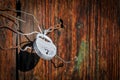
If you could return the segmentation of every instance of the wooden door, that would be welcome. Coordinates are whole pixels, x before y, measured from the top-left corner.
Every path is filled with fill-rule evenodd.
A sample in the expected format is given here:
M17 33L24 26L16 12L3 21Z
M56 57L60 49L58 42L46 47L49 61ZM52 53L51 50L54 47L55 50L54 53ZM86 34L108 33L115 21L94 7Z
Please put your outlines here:
M63 67L55 68L54 65L50 62L52 61L47 61L40 58L34 53L19 53L19 48L17 53L15 50L10 51L6 50L7 51L0 50L0 62L3 64L0 64L1 77L0 78L1 80L5 80L9 78L11 80L17 79L18 80L119 80L120 78L120 54L119 56L120 50L120 1L118 0L20 0L20 3L16 3L19 4L18 8L25 12L33 14L37 19L39 24L40 25L42 29L47 29L56 24L57 24L58 20L58 19L62 19L65 27L54 31L47 35L53 40L54 43L57 47L57 55L58 55L62 58L67 61L73 60L76 55L79 59L76 61L72 61L72 62L68 64L64 63ZM22 14L18 16L25 21L27 22L25 23L19 22L19 28L22 32L27 33L34 31L39 31L32 16L31 16L21 13ZM5 38L0 38L0 44L6 47L11 45L16 44L16 36L12 35L12 33L6 31L6 33L1 32L0 36L10 36L8 40ZM58 65L63 62L56 58L52 58L53 62L57 65ZM24 36L19 35L19 39L18 41L22 43L23 42L27 40ZM34 41L36 35L35 34L33 35L27 37L32 41ZM2 41L6 41L6 44L2 43ZM8 60L7 62L8 59L11 63L7 64ZM12 70L11 71L10 73L6 73L8 71ZM11 76L9 75L13 74L16 76ZM8 77L4 77L8 74ZM15 2L14 0L12 1ZM21 47L23 46L22 44ZM12 67L15 66L17 67Z

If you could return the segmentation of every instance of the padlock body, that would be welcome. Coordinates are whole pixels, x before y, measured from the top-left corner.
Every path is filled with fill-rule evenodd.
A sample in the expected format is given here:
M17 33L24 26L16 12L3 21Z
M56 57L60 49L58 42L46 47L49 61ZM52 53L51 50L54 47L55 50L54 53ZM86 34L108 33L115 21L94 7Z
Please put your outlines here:
M36 39L33 44L34 49L37 54L37 55L46 60L51 60L56 54L56 47L50 38L46 35L38 34ZM38 38L38 36L39 36L39 37Z

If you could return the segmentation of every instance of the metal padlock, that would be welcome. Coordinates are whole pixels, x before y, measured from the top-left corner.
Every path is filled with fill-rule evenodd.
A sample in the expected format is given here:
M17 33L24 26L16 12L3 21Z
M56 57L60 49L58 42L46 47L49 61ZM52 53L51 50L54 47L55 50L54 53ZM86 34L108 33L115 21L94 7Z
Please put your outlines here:
M37 55L46 60L50 60L51 59L56 55L56 51L57 51L56 47L52 41L48 36L44 34L38 33L36 37L36 39L33 44L34 49L37 54Z

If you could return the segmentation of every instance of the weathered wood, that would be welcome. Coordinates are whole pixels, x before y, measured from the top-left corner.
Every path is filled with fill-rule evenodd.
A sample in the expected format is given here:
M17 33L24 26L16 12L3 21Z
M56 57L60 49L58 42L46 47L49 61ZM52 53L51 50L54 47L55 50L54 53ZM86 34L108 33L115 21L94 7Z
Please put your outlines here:
M0 80L16 80L16 53L15 49L13 50L1 50L0 48ZM8 47L15 46L16 44L16 35L12 33L13 32L6 30L8 29L2 29L2 30L0 29L0 46L6 48L10 48ZM0 27L7 26L11 27L9 28L13 28L15 27L14 24L15 19L11 18L6 15L2 14L1 11L0 11ZM1 10L1 9L8 8L8 7L11 8L15 9L15 0L2 0L4 1L0 1L0 9ZM15 15L14 13L9 11L5 11L6 14Z
M54 42L57 46L59 51L56 53L66 60L70 60L71 59L76 55L77 55L79 59L78 58L79 61L75 63L65 64L63 68L55 69L51 63L47 61L41 60L39 62L35 68L29 72L26 72L29 73L28 75L25 73L24 77L27 79L40 79L45 80L43 79L50 80L68 80L72 79L72 80L76 79L89 80L105 80L114 79L118 80L119 78L119 48L119 36L120 38L119 30L120 32L119 25L118 18L117 18L119 14L119 2L115 1L113 2L112 0L108 1L92 0L86 0L82 1L74 0L58 0L54 1L46 0L34 1L30 0L29 2L22 1L22 9L35 15L39 21L39 24L44 26L45 28L49 28L49 26L54 25L56 22L56 17L61 18L63 19L65 26L65 28L61 31L56 31L51 33L50 35ZM29 26L30 27L29 30L36 29L36 26ZM28 29L27 25L31 24L32 25L31 22L24 26ZM56 62L60 62L58 60L54 59L52 59ZM29 17L25 18L25 19L29 20ZM25 29L27 33L28 30Z
M27 53L23 54L17 54L20 58L20 65L17 65L17 67L21 67L22 64L22 68L18 69L18 79L21 80L119 80L120 78L120 54L119 56L120 50L120 0L20 0L21 4L21 10L28 12L32 14L38 19L39 25L43 28L48 28L53 25L57 23L57 19L60 18L63 20L65 26L64 29L57 30L49 34L48 36L50 36L57 47L57 54L63 58L65 60L71 60L76 56L78 56L78 60L77 62L73 62L69 64L64 64L64 66L59 68L54 68L54 66L50 61L46 61L42 59L39 59L34 53L28 54ZM0 68L0 80L15 80L15 76L10 76L16 70L15 67L15 51L10 50L10 51L1 51L0 49L0 63L1 61ZM32 17L24 14L21 14L21 18L27 22L25 23L20 23L20 29L25 33L31 32L37 30L35 31L39 31ZM0 32L1 39L0 37L0 44L3 46L5 42L5 46L4 47L8 46L15 45L15 36L10 32L5 30L5 32L4 33L2 29ZM20 36L19 42L23 42L27 40L24 36ZM4 23L5 25L6 23L6 19L0 17L1 23L0 21L0 25ZM62 62L55 58L52 60L57 64L61 63ZM28 36L32 41L34 40L36 35L31 35L33 36ZM0 4L1 7L5 3L7 7L8 2L4 2ZM8 41L4 40L8 36L10 36ZM14 69L9 74L7 73L6 72L11 70ZM15 7L14 3L12 3L12 6ZM16 2L13 0L9 1L12 2ZM8 55L8 52L12 53ZM7 75L9 77L4 77ZM7 63L10 62L10 64ZM31 67L32 64L32 69Z
M76 66L75 63L67 64L62 68L57 69L56 70L50 62L42 60L40 60L37 66L32 70L30 72L24 73L23 77L24 76L26 80L32 79L53 80L59 80L80 79L87 80L85 79L98 80L114 79L119 79L119 71L117 71L119 65L118 60L119 62L119 57L118 53L119 53L119 49L110 49L114 46L113 40L117 43L119 42L114 40L120 39L119 38L119 28L118 26L115 20L116 20L117 16L114 15L118 15L117 11L119 10L119 6L115 6L115 4L118 5L118 3L117 2L107 1L99 1L95 0L91 1L90 0L82 1L66 1L62 0L52 1L47 0L45 1L34 1L30 0L32 1L26 2L22 1L23 10L34 14L38 19L40 23L38 24L43 25L47 28L52 25L56 23L55 17L62 18L65 24L65 29L60 33L62 34L58 34L58 31L55 32L50 34L50 35L55 43L58 47L58 54L63 58L66 60L70 60L72 58L76 55L77 55L80 61L76 62ZM31 28L29 28L30 30L28 31L32 31L34 29L31 27L35 27L33 28L36 29L36 26L31 26L27 26L30 24L32 25L32 23L29 23L24 25ZM54 59L55 63L59 61ZM28 16L26 20L30 20ZM24 29L27 33L28 29ZM117 48L120 46L116 44ZM117 55L117 56L113 55L113 53ZM113 62L115 58L116 62ZM113 77L112 74L113 73L115 73ZM115 51L113 50L118 51L118 52L113 52ZM115 30L115 28L118 28L118 29ZM114 69L112 69L113 67L114 65ZM110 71L114 71L112 73ZM111 77L108 76L111 75ZM109 6L112 5L114 6Z

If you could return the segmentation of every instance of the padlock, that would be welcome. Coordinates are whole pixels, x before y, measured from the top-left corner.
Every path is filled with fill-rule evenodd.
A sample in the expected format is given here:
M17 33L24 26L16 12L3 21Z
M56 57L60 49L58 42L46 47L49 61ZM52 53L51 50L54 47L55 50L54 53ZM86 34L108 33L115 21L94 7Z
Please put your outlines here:
M56 55L56 51L57 51L56 47L52 41L48 36L44 34L38 33L36 37L36 39L33 44L34 49L37 54L37 55L46 60L50 60Z

